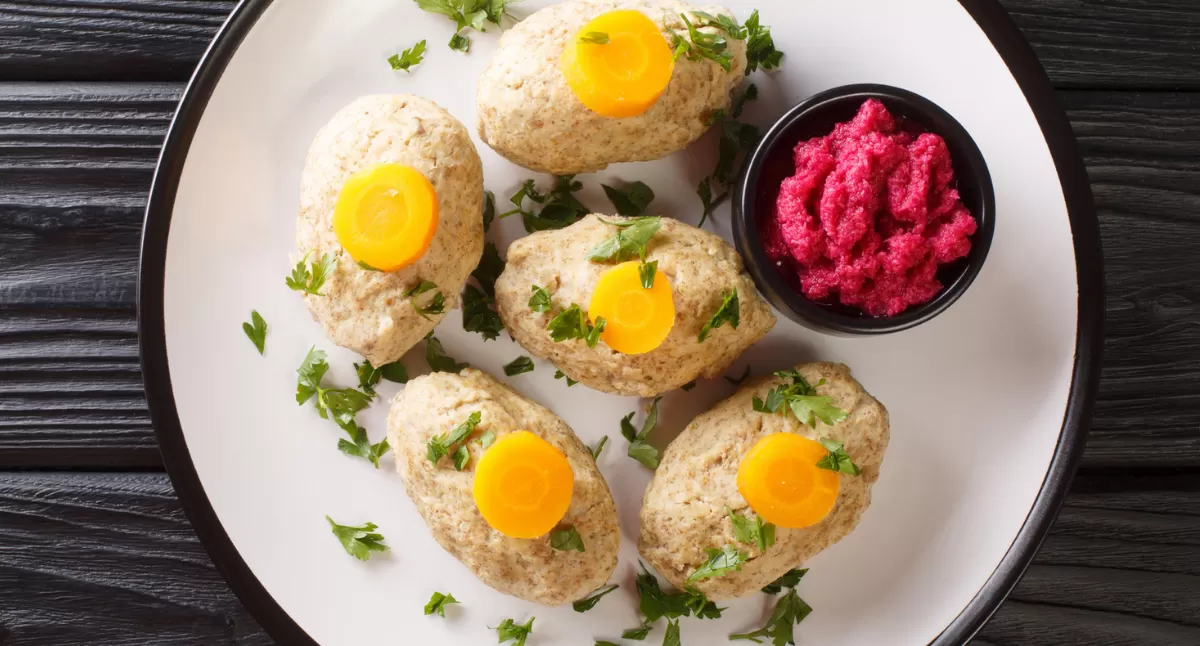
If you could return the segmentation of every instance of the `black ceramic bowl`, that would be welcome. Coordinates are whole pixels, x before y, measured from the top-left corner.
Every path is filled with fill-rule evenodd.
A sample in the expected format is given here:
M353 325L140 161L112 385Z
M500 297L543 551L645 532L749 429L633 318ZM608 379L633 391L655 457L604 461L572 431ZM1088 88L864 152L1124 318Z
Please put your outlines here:
M749 157L735 187L733 224L735 243L759 289L773 305L791 319L813 329L843 335L871 335L898 332L931 320L955 302L973 282L988 255L994 229L995 198L989 172L980 150L965 129L939 106L912 92L890 86L865 84L839 87L815 95L788 111L772 126ZM809 300L799 292L799 286L785 277L767 256L760 237L758 220L772 215L782 181L794 174L793 149L802 141L830 134L835 124L851 120L870 97L880 100L894 116L942 137L950 150L960 198L976 219L978 230L972 237L972 249L967 257L941 267L937 275L944 289L932 300L891 317L871 317L855 308Z

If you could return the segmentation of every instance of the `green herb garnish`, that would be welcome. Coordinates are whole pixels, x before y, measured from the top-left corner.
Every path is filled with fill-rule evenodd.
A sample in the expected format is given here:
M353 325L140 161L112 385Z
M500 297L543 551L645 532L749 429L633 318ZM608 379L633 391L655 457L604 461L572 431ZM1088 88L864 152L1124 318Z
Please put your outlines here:
M575 611L579 613L583 613L590 610L605 596L619 588L618 584L612 584L593 592L586 598L573 602L572 606Z
M464 288L462 309L463 325L464 331L480 333L486 341L497 339L504 325L498 314L491 306L493 300L473 285L468 284Z
M648 251L647 247L649 242L662 226L662 217L648 216L620 222L611 222L600 218L601 222L618 228L617 232L592 249L588 255L589 260L621 262L639 258L644 262Z
M356 261L357 266L365 271L376 272L381 272L381 270L376 268L365 262L360 260Z
M444 349L440 341L431 334L426 337L426 360L430 370L437 372L444 372L457 373L470 366L466 363L459 363L445 353Z
M728 508L727 512L730 518L735 538L741 543L757 545L760 552L764 552L775 543L775 535L776 529L773 524L764 522L762 518L756 515L751 518L745 517Z
M791 411L801 423L813 428L817 419L830 426L847 418L847 413L833 405L831 397L819 395L815 388L825 384L823 379L815 387L809 384L801 374L794 369L786 371L779 371L774 374L782 379L791 381L770 390L765 400L754 397L752 403L753 411L772 414L778 413L786 409Z
M742 154L755 146L761 135L757 127L739 120L746 103L758 97L757 85L750 84L743 93L734 97L729 113L722 111L715 112L710 119L710 125L720 125L717 161L712 173L699 184L697 191L704 209L698 226L702 226L718 206L722 204L729 196L729 186L732 182L737 160Z
M550 537L551 546L556 550L586 552L582 539L577 531L574 527L567 527L562 529L557 529L551 532Z
M485 246L479 265L471 274L478 282L484 293L490 298L495 298L495 282L505 269L505 262L501 259L497 246L489 241Z
M260 355L263 355L265 350L265 339L267 331L267 324L263 318L256 310L252 310L251 317L251 322L243 322L242 328L249 339L250 339Z
M470 48L470 39L458 33L455 33L448 43L450 49L464 53L468 53Z
M747 46L747 57L748 63L746 71L747 75L759 69L768 70L773 70L780 67L784 53L776 49L769 27L760 24L759 10L754 10L745 23Z
M534 371L535 366L531 358L527 356L520 356L504 366L504 373L508 376L513 376Z
M531 288L531 296L528 302L528 306L532 311L542 313L551 311L552 305L551 298L548 291L544 288L534 284Z
M343 428L354 422L355 416L369 405L372 397L366 393L353 389L327 389L322 386L323 377L329 369L324 352L313 347L309 352L297 372L299 376L297 385L296 402L301 405L314 398L319 415L324 419L331 419Z
M707 599L703 593L691 587L687 587L684 591L671 594L662 591L656 578L643 565L642 573L637 576L636 583L640 598L639 609L645 618L642 629L636 629L626 632L623 637L629 639L644 639L653 623L664 617L671 619L693 615L700 619L715 619L720 617L723 610ZM629 633L642 634L642 637L632 637Z
M700 31L686 14L679 14L687 28L687 38L677 32L672 32L672 46L676 60L683 56L693 61L699 61L705 59L715 61L724 71L731 71L733 56L729 50L727 38L723 35Z
M738 571L747 560L747 555L732 545L725 545L722 549L708 548L706 552L709 558L702 564L687 578L687 582L692 582L724 575L734 571Z
M604 191L620 216L635 218L644 216L650 203L655 199L655 194L649 186L642 182L637 181L627 184L620 189L607 185L601 185Z
M610 438L606 435L599 441L595 447L589 449L594 461L597 461L599 457L602 453L609 439Z
M455 451L453 455L453 463L456 470L460 472L464 470L469 462L470 458L470 452L466 444L461 444Z
M421 40L413 46L405 50L400 54L391 56L388 61L393 71L410 71L412 67L420 64L423 60L424 54L426 50L426 40Z
M773 595L780 593L784 588L795 588L808 571L807 567L804 569L794 569L790 570L775 581L762 588L762 592L766 594Z
M669 619L666 630L664 635L663 646L681 646L679 623L678 619Z
M456 23L456 31L449 44L450 49L465 52L469 51L470 39L460 33L466 29L474 29L481 32L486 32L485 21L499 26L509 0L414 0L421 10L446 16Z
M750 633L730 635L729 640L747 640L759 643L763 640L768 640L771 644L781 646L795 643L794 632L794 627L801 622L812 612L812 608L800 598L793 588L779 600L771 617L763 628Z
M448 433L441 434L432 438L427 441L427 457L429 461L436 464L440 459L453 451L456 446L467 439L481 422L481 414L478 410L470 414L467 420L458 425Z
M404 296L410 298L413 309L423 318L429 320L431 316L445 314L445 299L444 294L438 290L425 306L419 305L417 301L418 297L426 293L437 289L437 285L430 281L422 280L416 287L404 293Z
M583 188L582 182L576 181L573 174L565 176L556 176L554 185L550 191L544 194L538 191L534 180L527 180L522 186L510 199L516 208L497 216L502 218L520 214L527 233L551 229L560 229L573 224L592 211L578 200L573 194ZM526 199L541 207L538 211L525 208L524 203Z
M305 263L311 254L311 250L297 263L292 272L291 276L285 279L287 286L294 291L300 291L311 295L322 296L320 290L323 286L337 264L337 259L331 254L327 253L323 255L319 261L313 261L310 269Z
M495 196L492 191L485 191L484 196L484 202L482 214L483 224L485 234L489 229L496 216L496 207Z
M589 31L580 37L579 42L587 44L605 45L609 43L610 39L609 35L605 32L593 31Z
M367 360L360 364L355 362L354 367L359 380L359 386L362 391L372 396L376 395L374 388L382 379L401 384L407 383L408 379L407 369L402 362L398 361L376 368Z
M360 561L367 561L371 556L371 552L383 552L388 551L388 547L383 544L384 536L376 532L377 526L373 523L368 522L360 526L346 526L337 524L327 514L325 518L330 525L334 534L338 538L346 552Z
M656 260L646 263L641 263L638 268L640 280L643 288L648 290L652 288L656 277L658 261Z
M496 434L494 430L489 429L479 438L482 448L485 449L489 448L496 440Z
M845 449L843 443L829 438L821 439L821 443L829 453L817 462L817 467L823 469L857 476L861 474L861 470L853 461Z
M698 336L699 342L705 342L711 331L728 324L734 329L737 329L740 323L740 304L737 289L735 288L723 292L723 301L711 318L702 328Z
M647 622L638 628L625 630L622 634L622 638L637 641L642 641L646 639L652 627L651 623Z
M640 432L633 427L632 420L634 413L630 413L621 420L621 433L629 442L628 455L652 470L657 468L659 464L659 454L658 449L648 443L647 439L657 424L659 412L658 407L662 397L654 398Z
M589 348L594 348L597 344L607 321L602 317L598 317L594 325L588 322L587 317L578 304L572 304L570 308L564 310L550 320L546 328L555 342L562 342L570 340L583 340Z
M434 592L431 597L429 602L424 606L424 614L427 616L435 614L443 618L446 616L445 611L446 606L459 603L452 594L446 593Z
M524 624L517 624L510 618L505 618L496 629L500 644L510 641L514 641L514 646L525 646L525 643L532 630L533 623L535 618L531 618Z
M571 387L575 385L579 382L568 377L560 370L556 370L554 377L556 379L565 379L568 387Z
M375 468L379 469L379 459L391 449L386 439L374 444L370 444L366 429L354 422L352 422L342 427L349 434L350 439L339 439L337 446L340 451L348 455L365 459L371 462Z

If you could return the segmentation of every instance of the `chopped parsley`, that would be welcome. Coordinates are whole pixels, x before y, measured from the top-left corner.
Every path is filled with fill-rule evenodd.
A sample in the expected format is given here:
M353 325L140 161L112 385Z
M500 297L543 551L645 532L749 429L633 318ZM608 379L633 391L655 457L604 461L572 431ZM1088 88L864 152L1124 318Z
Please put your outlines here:
M299 376L297 385L296 402L301 405L314 398L319 415L324 419L331 419L340 426L344 428L354 423L355 415L369 405L372 397L365 393L352 388L342 389L323 388L322 383L323 379L329 368L324 352L313 347L309 352L297 372Z
M457 445L464 442L474 431L481 422L481 414L478 410L470 414L467 420L458 425L448 433L441 434L432 438L427 441L427 457L429 461L436 464L440 459L453 451Z
M693 615L700 619L719 619L723 610L707 599L705 595L694 588L688 587L680 592L669 594L661 589L657 580L644 566L642 572L637 576L636 585L640 597L639 610L644 617L643 628L627 631L623 634L623 638L638 640L645 638L653 624L664 617L670 620ZM640 633L641 637L631 636Z
M640 264L638 268L639 272L639 277L643 288L648 290L652 288L656 277L658 261L657 260Z
M549 312L552 307L551 297L548 291L544 288L534 284L531 288L531 296L528 302L528 306L532 311L542 313Z
M579 382L568 377L560 370L556 370L554 377L556 379L564 379L566 382L568 387L571 387L575 385Z
M425 11L446 16L455 22L456 28L455 33L449 43L451 49L464 52L469 51L470 39L461 33L467 29L474 29L481 32L486 32L486 21L500 26L509 0L414 0L418 7Z
M446 617L445 610L447 605L456 604L460 603L449 593L434 592L431 597L429 602L424 606L424 614L427 616L435 614L440 617Z
M551 532L550 536L550 540L552 548L560 551L572 551L585 552L586 550L581 537L574 527L566 527L561 529L557 529Z
M637 181L625 185L622 189L607 185L601 185L604 191L619 215L633 218L645 216L648 208L655 198L653 190L643 182Z
M749 633L730 635L729 640L747 640L759 643L763 640L768 640L772 644L781 646L795 643L794 627L801 622L812 612L812 608L800 598L793 588L778 601L774 611L764 627L756 631Z
M326 519L332 529L333 534L338 538L346 552L360 561L370 560L371 552L383 552L388 551L389 547L383 544L384 536L376 532L377 526L373 523L368 522L360 526L346 526L337 524L327 514Z
M431 316L445 314L445 299L444 294L438 290L426 305L418 305L418 297L426 293L437 289L437 285L430 281L422 280L417 286L412 289L405 292L404 296L410 299L413 309L423 318L429 320Z
M534 371L535 366L531 358L527 356L520 356L504 366L504 373L508 376L513 376Z
M546 328L555 342L559 343L570 340L583 340L589 348L595 348L606 325L606 320L602 317L598 317L594 325L590 323L578 304L572 304L570 308L562 311L550 320Z
M524 624L516 624L512 618L505 618L496 629L500 644L511 641L514 642L513 646L524 646L528 637L532 632L533 623L535 618L531 618Z
M611 222L600 218L601 222L617 228L617 232L592 249L588 255L589 260L602 261L623 262L639 257L644 263L648 252L647 246L650 240L662 227L662 217L646 216L619 222Z
M479 266L472 272L472 277L476 279L484 293L492 299L495 295L495 282L505 269L505 263L500 257L497 246L490 242L485 245Z
M552 229L560 229L573 224L592 211L578 200L573 194L583 189L583 182L575 181L574 175L556 176L554 185L550 191L544 194L537 190L535 180L526 180L521 187L510 199L516 208L497 216L502 218L520 214L527 233ZM524 205L526 198L541 209L535 212L534 208L526 209Z
M456 471L460 472L464 470L469 462L470 458L470 452L466 444L464 444L459 446L453 455L453 461Z
M405 50L400 54L391 56L388 61L393 71L409 71L422 62L427 44L426 40L421 40L413 46Z
M823 379L815 387L810 385L800 373L793 369L785 371L779 371L774 374L781 379L792 381L769 390L765 401L755 396L752 401L753 411L774 414L789 409L802 424L815 428L815 421L819 420L830 426L847 418L847 413L833 405L832 397L819 395L815 388L825 384Z
M594 461L598 461L599 456L601 455L609 439L610 438L606 435L599 441L595 447L589 449Z
M845 449L843 443L829 438L821 439L821 443L829 453L817 462L817 467L823 469L857 476L861 474L861 470L853 461Z
M759 69L768 70L778 69L781 65L784 53L776 49L769 27L761 25L758 11L754 10L745 23L748 62L746 73L748 75Z
M366 271L375 272L382 272L378 269L363 261L359 260L356 263L358 267Z
M647 441L650 434L657 425L659 413L659 404L662 398L654 398L640 432L633 426L632 419L635 413L630 413L621 420L621 433L630 443L627 452L628 456L636 460L652 470L659 466L659 450Z
M431 334L426 337L426 361L431 371L457 373L465 368L469 367L469 364L456 362L453 358L446 354L440 341Z
M669 619L666 630L664 635L663 646L681 646L679 619Z
M323 255L319 261L312 261L311 268L305 264L311 254L311 250L296 264L290 277L286 278L285 282L290 289L318 296L323 296L320 291L336 266L338 260L331 254L327 253Z
M644 623L641 627L633 629L627 629L622 634L622 638L637 641L641 641L646 639L652 627L652 623Z
M722 549L708 548L706 552L709 558L702 564L686 579L688 583L724 575L741 569L742 565L747 561L747 555L732 545L725 545Z
M795 588L803 577L808 573L808 568L803 569L794 569L790 570L775 581L761 589L763 593L771 595L779 594L784 588Z
M488 429L479 439L482 448L487 449L495 442L496 438L496 434L494 430Z
M715 62L726 71L731 71L733 60L733 55L729 48L727 38L719 33L702 32L698 28L686 14L679 14L687 28L687 38L677 32L672 32L672 46L676 60L683 56L693 61L707 59ZM697 12L691 12L697 17ZM699 19L701 26L705 26Z
M698 342L704 342L712 331L728 324L734 329L737 329L740 323L740 304L737 289L733 288L723 292L723 298L722 303L710 319L702 328L698 336Z
M605 32L593 31L589 31L580 37L579 42L586 44L607 45L610 40L609 34Z
M354 367L359 380L359 386L362 391L372 396L376 395L374 388L382 379L401 384L407 383L408 379L407 369L402 362L398 361L376 368L368 361L364 360L361 364L355 363Z
M736 378L732 378L728 376L725 376L724 379L730 383L735 386L741 386L749 377L751 368L748 364L740 377Z
M483 225L485 234L489 229L496 216L496 207L495 196L492 191L485 191L484 196L484 204L482 213Z
M495 283L506 266L500 257L498 249L494 243L488 242L485 246L479 265L471 274L480 286L466 285L463 294L463 330L480 333L485 341L497 339L504 325L494 307Z
M391 449L386 439L374 444L370 444L366 429L354 422L352 422L342 427L349 434L350 439L339 439L337 446L340 451L348 455L365 459L371 462L375 468L379 469L379 459Z
M754 147L760 139L760 132L757 127L739 120L746 103L758 97L757 85L750 84L743 93L734 97L729 113L720 110L710 118L711 125L719 125L720 131L717 160L713 172L699 183L697 191L704 209L701 220L698 226L702 226L715 209L729 197L729 187L732 182L737 161L742 153Z
M470 39L458 33L455 33L448 43L449 48L455 51L466 53L468 53L470 48Z
M741 543L757 545L760 552L764 552L775 543L776 528L773 524L764 522L761 516L756 515L751 518L745 517L729 508L728 513L730 518L735 538Z
M265 341L267 330L267 324L263 318L256 310L252 310L251 317L251 322L243 322L242 328L246 335L251 341L261 356L265 350Z

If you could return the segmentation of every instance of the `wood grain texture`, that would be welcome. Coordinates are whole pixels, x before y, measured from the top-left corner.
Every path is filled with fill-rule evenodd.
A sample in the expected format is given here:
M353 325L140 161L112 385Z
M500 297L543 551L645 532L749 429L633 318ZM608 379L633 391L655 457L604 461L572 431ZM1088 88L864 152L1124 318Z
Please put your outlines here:
M236 2L232 0L0 0L0 80L186 81L212 37ZM1053 81L1061 87L1089 88L1200 89L1200 11L1192 0L1001 0L1036 50Z
M254 644L271 643L228 591L190 530L164 474L43 474L0 474L0 637L0 643L24 645L103 644ZM1088 491L1090 482L1112 483L1106 477L1083 476L1029 573L975 644L1026 646L1083 646L1144 644L1179 646L1200 644L1200 599L1193 592L1200 588L1200 487L1187 478L1131 479L1127 488ZM331 537L330 549L339 549Z

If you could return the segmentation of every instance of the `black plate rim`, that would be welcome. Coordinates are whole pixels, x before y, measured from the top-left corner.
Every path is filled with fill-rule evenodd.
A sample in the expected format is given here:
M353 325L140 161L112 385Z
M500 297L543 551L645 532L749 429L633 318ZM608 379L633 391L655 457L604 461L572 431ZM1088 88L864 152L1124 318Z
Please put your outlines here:
M1042 486L1025 521L1003 559L972 600L933 642L932 646L968 643L998 608L1028 566L1063 502L1083 451L1098 388L1104 319L1104 280L1099 231L1090 183L1069 121L1042 66L1010 16L996 0L959 0L997 50L1013 75L1039 123L1058 172L1074 240L1079 296L1075 363L1062 430ZM273 638L284 644L303 646L317 644L271 596L238 552L220 522L204 490L189 453L174 400L167 356L163 312L166 253L172 210L187 152L208 102L230 59L272 0L240 0L208 48L185 91L171 125L157 165L146 211L140 254L137 298L140 354L148 406L163 460L189 520L218 570L247 609Z

